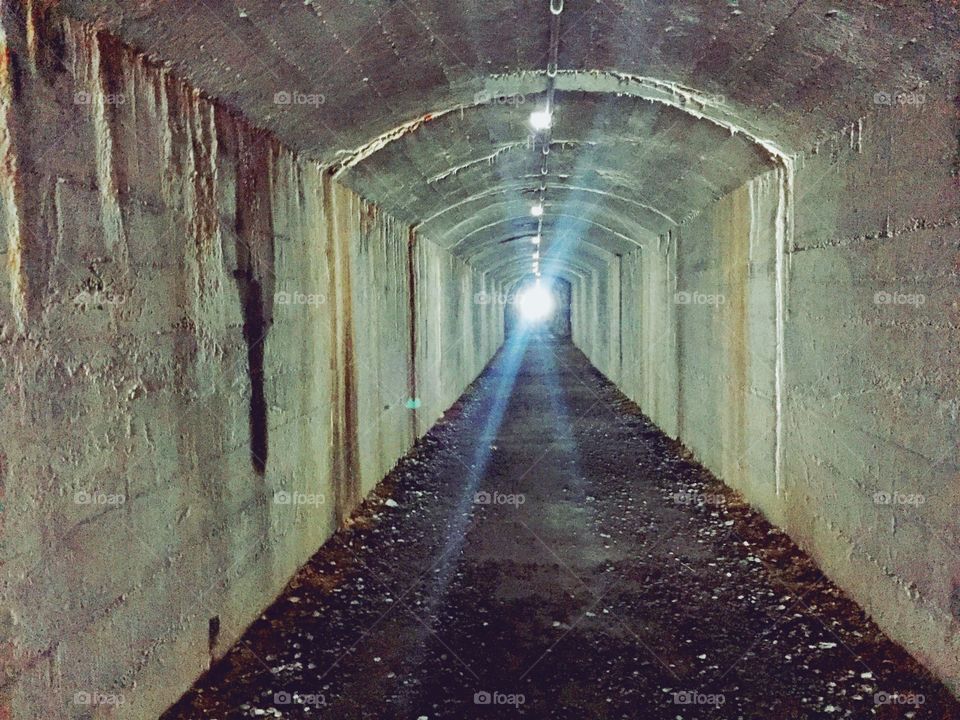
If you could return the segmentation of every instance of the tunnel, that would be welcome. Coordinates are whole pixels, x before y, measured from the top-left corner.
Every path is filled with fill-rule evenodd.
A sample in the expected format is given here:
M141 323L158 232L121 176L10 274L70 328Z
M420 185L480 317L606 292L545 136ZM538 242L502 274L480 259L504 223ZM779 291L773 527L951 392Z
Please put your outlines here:
M5 0L0 6L0 383L0 720L184 720L250 718L464 719L481 718L695 719L960 718L960 292L960 10L952 0L339 0Z

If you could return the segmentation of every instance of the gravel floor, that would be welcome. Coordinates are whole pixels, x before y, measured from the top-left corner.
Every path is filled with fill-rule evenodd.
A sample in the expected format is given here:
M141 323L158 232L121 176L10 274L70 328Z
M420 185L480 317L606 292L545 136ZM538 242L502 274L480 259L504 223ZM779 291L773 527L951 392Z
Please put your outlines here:
M310 561L242 640L163 718L400 718L414 720L489 718L665 719L724 718L960 718L960 705L906 653L886 639L787 537L766 523L663 434L565 342L537 341L520 353L503 352L440 423L414 449L343 529Z

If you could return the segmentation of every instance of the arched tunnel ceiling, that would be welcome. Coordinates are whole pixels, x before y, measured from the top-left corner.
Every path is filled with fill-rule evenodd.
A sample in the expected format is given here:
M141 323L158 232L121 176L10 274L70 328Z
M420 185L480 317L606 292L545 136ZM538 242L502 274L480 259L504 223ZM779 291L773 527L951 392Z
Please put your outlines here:
M529 147L527 118L546 90L551 17L548 0L495 0L453 3L448 0L163 0L61 0L57 5L69 15L96 22L161 62L205 92L233 106L293 148L339 170L341 179L440 245L504 279L529 266L531 245L522 238L537 228L528 211L539 184L539 148ZM550 258L550 243L565 242L572 249L565 272L583 275L603 265L603 258L637 248L769 166L778 154L796 152L875 110L873 96L880 90L912 90L951 72L957 8L947 0L914 3L846 2L836 5L818 0L735 0L719 1L567 0L559 29L558 107L548 162L544 253ZM305 102L276 102L301 92ZM486 101L502 94L507 102Z
M578 236L559 233L555 242L563 247L577 242L577 252L559 252L547 255L543 261L544 269L567 269L581 277L604 270L612 257L608 252L590 245L583 245L578 242ZM499 247L495 245L482 250L470 259L477 267L493 269L501 279L513 271L529 273L531 265L531 254L532 246L524 243L523 248L524 252L505 252Z
M580 92L558 92L548 167L543 251L550 255L557 232L577 232L579 240L613 253L628 253L769 167L769 155L747 138L678 110L636 97ZM504 104L481 105L464 112L449 113L392 142L345 172L343 178L367 197L375 197L392 213L418 226L427 237L470 261L491 245L500 245L499 258L504 262L515 252L529 253L527 237L536 233L537 221L528 213L539 192L542 145L528 142L528 117L542 96L516 93Z

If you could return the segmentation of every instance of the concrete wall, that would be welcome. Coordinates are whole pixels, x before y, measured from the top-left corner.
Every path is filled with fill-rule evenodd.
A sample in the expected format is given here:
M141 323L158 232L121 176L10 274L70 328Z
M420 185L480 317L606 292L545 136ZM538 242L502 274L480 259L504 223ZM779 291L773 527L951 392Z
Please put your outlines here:
M0 718L156 718L232 642L406 450L462 392L502 341L502 309L468 302L478 290L497 291L490 281L384 215L304 160L110 39L78 24L23 24L4 6L5 53L0 56L0 249L6 271L0 275L0 663ZM124 699L123 705L89 705L84 693Z
M615 291L599 292L603 279L575 286L574 339L590 358L671 435L680 438L703 463L793 536L834 580L863 605L883 629L942 677L956 692L960 687L960 534L956 511L960 493L960 363L959 200L956 182L957 120L951 104L956 89L930 86L922 103L879 105L875 113L723 197L714 206L641 251L624 257L621 277L623 362L620 371L610 361L610 343L594 326L603 323L616 327Z
M620 256L609 255L610 259L599 268L584 275L582 280L574 283L571 307L572 337L574 344L583 349L593 365L615 382L619 381L621 364L620 351Z
M466 271L463 263L431 243L420 240L414 247L414 271L417 279L416 308L416 372L415 397L421 404L416 414L418 436L424 434L459 397L466 386L479 374L502 343L504 335L504 306L499 303L478 302L478 298L497 296L502 290L487 275L474 271Z
M888 633L960 691L960 525L956 511L960 497L960 249L960 195L956 179L959 120L952 105L957 89L928 87L925 104L888 107L804 159L797 172L794 247L788 267L787 321L785 329L784 490L783 516L786 527L810 549L827 572L838 578Z

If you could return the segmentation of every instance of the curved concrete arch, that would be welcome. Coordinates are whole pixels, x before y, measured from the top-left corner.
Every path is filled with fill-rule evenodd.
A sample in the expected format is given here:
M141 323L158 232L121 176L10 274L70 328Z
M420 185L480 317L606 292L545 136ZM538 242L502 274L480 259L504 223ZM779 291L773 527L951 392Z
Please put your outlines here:
M791 151L782 145L777 133L771 128L762 129L749 121L743 113L712 94L672 81L614 70L587 69L561 71L556 74L556 90L635 97L678 110L694 119L708 122L733 134L741 135L771 155L778 163L791 157ZM411 119L373 138L351 151L341 151L342 158L333 165L335 176L363 161L408 133L418 131L425 123L455 112L464 112L488 106L486 102L478 101L476 93L472 100L467 99L447 107L438 108ZM483 92L490 96L521 96L542 94L548 89L548 78L545 71L497 75L486 79Z
M583 279L579 276L574 275L566 270L562 270L553 274L552 277L558 279L571 285L571 287L578 281ZM518 285L523 281L525 276L521 275L504 281L504 285L508 294L514 291Z
M589 241L588 237L573 230L549 228L540 246L540 250L547 253L556 252L561 249L575 249L589 255L606 258L624 254L620 249L612 250L598 243ZM483 256L494 254L507 254L516 250L522 252L532 252L534 248L533 244L528 242L527 236L516 238L509 238L514 242L506 243L498 236L492 236L486 240L473 244L473 250L470 254L461 256L465 261L473 263Z
M526 276L532 274L528 260L516 259L500 265L498 276L501 283L506 283L508 278L514 278ZM557 264L563 271L569 273L579 279L584 280L592 276L596 271L586 267L581 266L566 260L557 261Z
M526 222L535 228L531 234L535 234L536 220L527 213L517 215L511 206L516 206L516 201L506 201L496 204L484 205L484 213L498 215L499 219L489 222L484 219L475 217L460 224L462 226L471 222L479 222L483 223L471 229L461 227L452 229L447 234L449 238L455 238L451 244L443 242L444 238L430 238L437 244L456 253L477 234L506 223L520 224ZM543 217L544 225L552 218L564 218L574 224L583 224L595 228L625 244L629 248L639 248L644 245L636 238L642 234L648 240L655 238L654 234L639 228L614 228L582 215L574 215L567 212L550 212L551 203L547 202ZM578 203L571 208L568 203L564 208L576 210L580 206L589 211L596 211L596 206L584 206ZM632 231L636 232L635 236L625 234Z
M558 253L542 256L542 263L547 259L563 259L582 268L600 271L609 263L609 259L617 256L601 252L593 252L583 251L575 254L569 253ZM494 247L486 251L482 257L483 265L495 271L500 265L519 259L528 264L532 264L532 253L515 253L508 255L498 253ZM481 264L479 260L470 264L476 266Z
M579 240L586 246L593 246L611 254L622 254L636 248L635 246L624 241L606 240L602 228L598 231L591 226L592 231L579 235ZM579 222L581 218L562 214L548 214L544 216L546 237L545 245L548 249L553 243L557 242L556 238L550 238L551 234L555 235L558 231L554 227L554 218L565 218L573 222ZM502 232L488 238L471 243L469 247L475 247L488 248L500 243L500 239L494 240L493 237L502 238ZM495 227L514 222L517 218L507 218L486 226L483 230L490 230ZM472 252L455 253L466 262L471 262ZM531 233L517 233L524 235L535 235L535 225ZM614 249L606 247L614 243ZM523 239L517 239L518 243ZM565 234L569 236L569 231Z
M562 253L567 256L587 255L593 257L611 258L624 253L609 249L591 241L586 237L570 233L557 235L541 244L540 249L544 256ZM478 245L471 254L463 257L464 261L479 267L484 267L483 263L490 257L507 256L518 254L531 256L535 247L524 238L518 239L506 246L502 240L494 237Z
M698 124L700 147L718 142L717 131L739 139L721 154L694 155L679 153L665 160L668 168L689 168L684 173L673 170L656 199L643 197L642 187L656 174L657 159L648 152L618 161L615 143L605 142L609 130L597 128L593 140L591 127L578 127L580 134L550 143L552 148L588 146L602 148L599 155L590 157L580 169L577 155L559 155L561 166L548 175L549 191L596 198L599 210L605 217L628 218L644 229L649 240L690 216L677 213L690 193L699 199L694 211L784 159L775 144L730 119L733 114L713 101L709 96L700 97L695 91L646 78L629 83L631 92L588 84L581 73L565 76L564 91L627 99L662 107L677 115L677 121ZM417 229L426 230L442 247L452 247L437 233L466 235L478 216L471 208L490 213L487 200L509 195L510 190L536 192L527 181L538 184L539 176L528 171L532 158L524 158L525 143L512 142L459 163L456 158L462 147L469 151L483 144L478 139L461 146L456 139L457 113L430 114L430 122L420 122L408 132L374 144L359 162L346 163L351 167L361 166L397 143L405 143L404 149L389 153L379 171L411 178L411 199L399 191L389 194ZM496 92L518 92L529 87L529 77L496 76ZM484 112L486 122L496 123L497 110L475 102L461 108ZM459 177L463 192L456 186L434 196L423 187L445 183ZM641 246L642 230L607 227ZM436 162L416 162L414 155L453 160L444 167L436 168ZM645 180L638 184L633 178L634 162L643 162ZM652 122L648 113L640 115L641 133L649 130ZM634 147L643 145L643 135L629 138ZM746 158L729 163L719 161L739 156ZM663 146L672 138L659 138L659 145ZM428 144L410 140L425 137ZM452 226L435 230L439 223ZM616 75L620 84L626 83L621 75ZM511 122L518 121L514 112Z
M507 181L445 207L419 222L414 228L418 230L424 229L428 224L453 211L475 202L498 195L504 195L512 192L519 193L525 190L531 192L529 183L522 180ZM638 209L646 213L657 215L671 225L675 226L679 223L673 218L657 209L636 200L595 188L561 183L554 179L550 186L551 191L563 191L573 193L582 193L601 196L603 201L611 200L617 203L622 203Z
M515 286L525 278L531 276L529 271L516 270L504 275L502 282L508 293L512 291ZM586 281L586 277L567 269L561 269L553 275L569 283L574 287Z
M589 250L585 247L578 247L575 253L557 252L553 254L548 253L541 256L541 267L550 262L557 262L562 261L579 268L592 270L598 272L603 272L616 255L597 249ZM476 267L488 267L495 271L503 265L517 261L526 263L529 267L532 263L532 252L515 252L508 255L502 252L496 247L489 247L472 258L469 262Z

